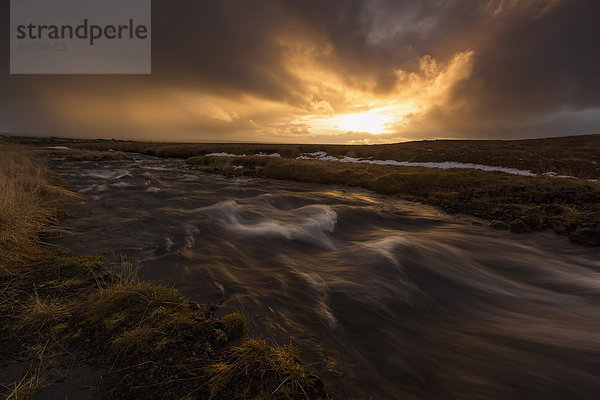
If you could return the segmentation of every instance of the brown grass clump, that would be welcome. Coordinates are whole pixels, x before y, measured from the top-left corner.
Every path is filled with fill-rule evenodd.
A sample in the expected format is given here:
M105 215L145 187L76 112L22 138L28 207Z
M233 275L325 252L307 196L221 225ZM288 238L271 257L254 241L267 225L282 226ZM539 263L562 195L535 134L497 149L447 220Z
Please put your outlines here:
M221 321L225 326L226 331L230 339L237 338L241 338L245 334L247 329L246 316L241 313L231 313L221 318Z
M125 332L113 340L112 351L116 353L122 353L127 352L136 354L142 352L146 352L151 349L151 343L154 333L150 327L144 326L139 326Z
M134 325L139 323L149 318L154 310L163 307L173 310L184 310L186 302L182 295L175 289L143 282L121 285L117 284L97 291L90 298L87 307L88 318L93 322L103 322L107 328L122 327L125 320Z
M0 148L0 250L24 249L39 240L39 234L51 232L54 228L50 228L56 223L63 212L60 207L60 203L64 198L74 196L63 185L59 177L45 169L40 162L21 149L14 147Z
M58 298L42 298L37 293L31 297L29 302L24 308L18 319L17 326L22 333L23 331L41 333L58 324L68 318L71 313L70 305L64 301Z
M274 347L264 340L256 339L250 339L232 350L229 357L222 362L211 365L207 370L210 376L211 398L225 395L235 398L301 399L316 399L325 398L328 396L314 385L315 378L310 375L301 364L299 360L299 352L293 345ZM254 396L258 393L258 397L249 397L250 393ZM234 389L237 393L229 393Z

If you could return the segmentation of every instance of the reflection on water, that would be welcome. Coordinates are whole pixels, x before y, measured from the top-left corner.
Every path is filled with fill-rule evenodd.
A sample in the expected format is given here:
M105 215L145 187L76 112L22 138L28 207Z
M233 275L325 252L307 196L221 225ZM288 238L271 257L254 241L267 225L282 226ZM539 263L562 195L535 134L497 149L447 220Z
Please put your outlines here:
M431 208L348 188L254 179L232 179L185 170L182 162L140 157L137 161L81 162L51 161L51 166L77 191L87 196L87 203L69 206L73 234L56 242L78 252L118 258L122 253L142 262L144 276L171 284L202 304L215 305L221 314L237 309L249 315L252 335L292 341L302 349L304 358L340 398L575 399L596 398L600 390L600 251L578 247L549 234L521 236L491 230L471 219L451 217Z

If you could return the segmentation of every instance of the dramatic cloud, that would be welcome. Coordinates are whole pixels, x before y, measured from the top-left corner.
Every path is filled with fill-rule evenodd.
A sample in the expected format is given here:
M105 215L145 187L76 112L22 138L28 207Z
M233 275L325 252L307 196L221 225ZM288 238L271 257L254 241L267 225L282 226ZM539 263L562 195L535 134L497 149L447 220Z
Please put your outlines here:
M369 143L440 137L509 138L595 133L600 130L600 54L598 50L600 3L592 0L355 0L307 1L263 0L179 1L153 0L153 74L149 76L9 76L7 58L0 69L0 131L43 135L197 141L204 140ZM8 1L0 5L6 23L1 42L8 48Z

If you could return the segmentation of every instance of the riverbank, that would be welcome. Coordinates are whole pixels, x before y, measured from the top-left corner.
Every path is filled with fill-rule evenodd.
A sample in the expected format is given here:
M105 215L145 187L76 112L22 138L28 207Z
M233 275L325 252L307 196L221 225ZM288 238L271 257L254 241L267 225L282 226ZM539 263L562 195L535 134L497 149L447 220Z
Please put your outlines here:
M41 398L157 398L254 398L307 399L328 397L319 379L311 375L300 362L298 351L292 346L274 346L266 341L246 337L246 316L237 312L218 319L212 313L189 301L175 289L142 281L137 276L137 268L126 259L118 265L109 265L100 257L73 257L67 252L49 249L42 244L45 239L61 232L60 221L64 214L61 203L79 198L65 187L60 177L48 171L23 149L9 146L0 149L0 182L2 193L0 207L0 355L0 393L8 399Z

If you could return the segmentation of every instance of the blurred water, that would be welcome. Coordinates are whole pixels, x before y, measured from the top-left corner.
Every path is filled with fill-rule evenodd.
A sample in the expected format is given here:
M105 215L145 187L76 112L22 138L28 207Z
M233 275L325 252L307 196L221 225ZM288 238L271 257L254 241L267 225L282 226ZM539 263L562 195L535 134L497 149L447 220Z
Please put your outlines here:
M514 399L593 399L600 394L600 251L573 245L551 234L515 235L490 229L469 218L452 217L434 209L361 190L342 187L256 179L233 179L186 170L182 161L140 157L133 161L81 162L50 161L50 166L88 201L68 207L72 234L55 242L80 254L101 254L117 260L122 253L142 263L143 276L173 285L203 305L216 305L219 314L237 310L249 315L252 335L292 342L301 348L304 358L339 398Z

